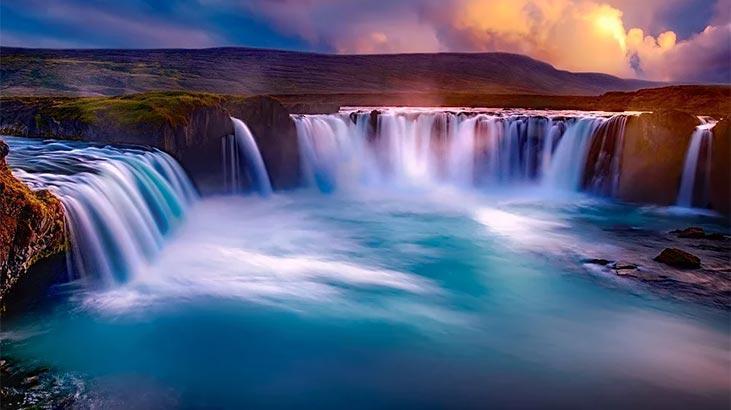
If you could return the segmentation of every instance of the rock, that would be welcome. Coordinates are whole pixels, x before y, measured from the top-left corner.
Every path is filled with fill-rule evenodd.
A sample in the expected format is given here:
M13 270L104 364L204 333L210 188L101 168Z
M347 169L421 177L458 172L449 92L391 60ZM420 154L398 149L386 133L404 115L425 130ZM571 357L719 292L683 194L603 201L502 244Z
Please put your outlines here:
M674 233L680 238L702 239L706 237L706 233L704 232L703 228L697 227L690 227L680 230L670 231Z
M700 258L692 254L676 248L665 248L659 255L654 258L655 261L674 267L684 269L696 269L701 267Z
M665 112L647 113L629 118L626 127L622 157L618 195L619 199L632 202L651 203L662 205L670 205L675 203L679 188L686 151L692 134L699 121L695 116L679 111L663 111Z
M38 385L39 381L39 376L37 375L33 375L35 376L30 376L25 378L23 381L23 385L30 387Z
M238 118L246 123L253 135L267 169L272 185L274 189L289 189L297 187L301 182L299 147L295 124L289 113L279 101L273 98L264 96L256 96L225 104L231 116Z
M710 190L709 188L710 204L711 208L728 216L731 214L731 122L728 117L716 123L712 131L713 135L711 157Z
M3 187L2 195L0 195L0 315L14 309L19 296L25 292L24 285L39 281L41 275L51 276L52 272L38 272L31 270L33 266L56 255L62 255L66 249L64 208L58 199L46 190L32 191L24 184L15 178L8 167L3 154L0 158L0 181ZM0 153L7 154L9 149L5 143L0 140Z
M615 270L633 270L638 268L639 267L635 264L627 262L619 261L621 262L615 262L610 265L611 268Z
M635 275L636 270L634 269L623 269L619 270L614 270L614 271L617 276L626 277L636 277L636 273Z
M600 265L604 266L610 263L611 261L605 259L599 258L593 258L591 259L586 259L583 263Z
M706 233L703 228L697 227L691 227L680 230L676 230L669 232L675 234L676 234L678 238L701 239L716 240L723 240L727 237L720 233Z

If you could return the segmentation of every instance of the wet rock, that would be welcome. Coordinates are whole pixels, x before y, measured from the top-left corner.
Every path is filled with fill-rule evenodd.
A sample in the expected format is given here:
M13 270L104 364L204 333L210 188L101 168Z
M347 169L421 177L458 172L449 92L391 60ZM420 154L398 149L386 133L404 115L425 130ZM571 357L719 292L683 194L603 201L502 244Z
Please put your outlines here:
M697 239L720 240L726 239L726 236L720 233L709 233L705 232L703 228L697 227L689 227L684 229L671 231L672 234L676 234L678 238Z
M665 248L659 255L654 258L655 261L674 267L682 269L696 269L701 267L700 258L692 254L676 248Z
M27 387L32 387L38 385L39 381L39 376L37 375L32 375L34 376L29 376L24 379L23 381L23 385Z
M65 230L65 219L61 202L47 190L32 191L24 184L15 178L8 167L3 154L0 158L0 178L3 188L0 198L0 314L4 314L18 305L19 295L23 293L28 284L40 281L42 276L50 276L52 272L39 273L31 270L33 266L65 251L66 247ZM8 153L9 147L0 140L0 153Z
M588 259L584 260L584 263L605 266L612 262L606 259L598 258L590 258L592 259Z
M695 116L679 111L661 111L652 113L646 113L629 119L626 126L621 165L618 197L626 201L670 205L676 202L685 156L691 135L699 121Z
M272 185L275 190L296 188L301 183L299 146L295 124L286 108L275 98L263 96L254 96L238 101L227 103L226 107L231 116L238 118L246 123L253 135L267 169ZM215 142L220 149L220 139L216 139ZM230 125L230 120L226 120Z
M671 231L671 233L676 233L677 237L682 238L701 239L706 237L706 233L704 232L703 228L697 227L689 227L684 229L680 230Z
M711 208L727 215L731 214L731 122L728 117L717 123L712 130L713 135L711 157L710 187L709 191Z
M618 261L611 264L610 267L615 270L634 270L638 268L639 267L635 264L631 263L622 261Z

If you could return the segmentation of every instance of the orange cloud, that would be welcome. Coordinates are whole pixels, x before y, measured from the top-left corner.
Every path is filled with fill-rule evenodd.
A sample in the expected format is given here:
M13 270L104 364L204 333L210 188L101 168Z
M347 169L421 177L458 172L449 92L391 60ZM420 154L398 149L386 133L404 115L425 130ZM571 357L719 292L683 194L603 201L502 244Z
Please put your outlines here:
M654 36L648 33L652 27L627 27L623 10L631 10L634 23L658 25L650 11L679 5L688 0L648 0L642 3L632 0L399 0L374 6L355 0L336 1L332 0L281 0L259 3L258 12L265 14L283 30L301 37L316 45L325 44L339 53L375 53L465 51L498 51L524 54L549 63L561 69L582 72L602 72L624 77L638 77L656 80L710 78L714 81L726 81L730 72L729 29L720 13L705 31L681 41L674 31L666 31ZM690 66L693 62L683 56L691 55L705 65ZM703 72L709 66L714 70L706 77Z

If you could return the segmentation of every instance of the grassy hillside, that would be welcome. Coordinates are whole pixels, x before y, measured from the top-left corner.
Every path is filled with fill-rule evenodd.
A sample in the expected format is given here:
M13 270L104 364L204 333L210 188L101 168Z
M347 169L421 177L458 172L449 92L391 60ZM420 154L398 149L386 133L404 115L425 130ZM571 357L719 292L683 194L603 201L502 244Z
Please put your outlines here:
M574 73L558 70L548 64L524 56L504 53L461 53L378 55L330 55L241 48L225 48L190 50L56 50L5 48L0 48L0 91L5 95L117 95L156 90L174 90L234 94L321 94L344 93L358 94L381 93L430 93L584 95L596 95L609 91L627 91L657 85L649 82L623 79L598 73Z

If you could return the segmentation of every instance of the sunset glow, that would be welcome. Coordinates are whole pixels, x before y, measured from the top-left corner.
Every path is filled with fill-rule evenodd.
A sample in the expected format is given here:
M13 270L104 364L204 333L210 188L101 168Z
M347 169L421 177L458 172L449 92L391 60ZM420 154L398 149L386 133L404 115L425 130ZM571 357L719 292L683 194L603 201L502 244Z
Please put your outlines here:
M695 81L728 82L731 31L728 0L654 0L642 2L623 0L400 0L371 4L354 0L266 1L211 0L172 7L137 1L86 9L80 0L47 4L42 7L24 7L28 2L6 0L0 7L3 12L0 41L7 46L45 47L174 47L193 48L236 45L334 53L490 52L495 51L525 54L565 70L599 72L630 78L671 81ZM126 43L128 38L136 38L136 44Z

